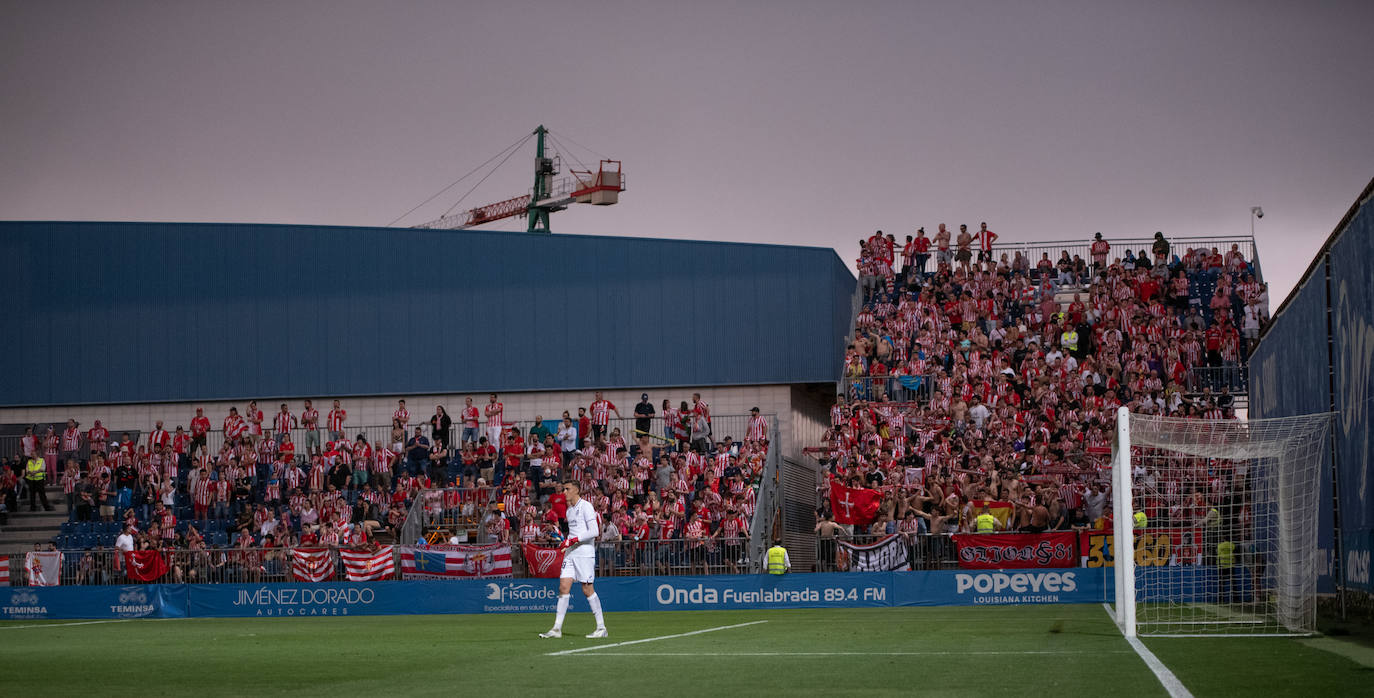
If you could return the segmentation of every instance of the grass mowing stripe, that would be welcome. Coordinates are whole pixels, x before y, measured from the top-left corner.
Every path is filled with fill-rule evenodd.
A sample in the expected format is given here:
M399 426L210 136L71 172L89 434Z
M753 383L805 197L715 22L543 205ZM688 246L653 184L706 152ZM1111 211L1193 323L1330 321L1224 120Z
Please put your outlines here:
M112 619L110 620L98 620L60 623L48 623L25 625L0 625L0 630L14 629L35 628L61 627L113 623L126 623L135 619Z
M1367 668L1374 668L1374 648L1330 637L1320 637L1311 639L1299 640L1301 644L1335 654L1355 662Z
M596 652L587 656L694 657L784 657L795 656L802 657L825 656L1010 656L1037 655L1077 655L1132 654L1127 650L1057 651L1029 651L901 651L847 652L843 651L827 652L786 651L768 652Z
M767 623L766 619L744 623L717 627L670 635L648 638L592 647L574 649L548 653L545 656L559 656L592 651L600 649L638 644L661 640L678 638L731 629Z
M1146 664L1172 698L1193 698L1192 694L1172 672L1136 637L1125 637L1127 642ZM1103 602L1102 606L1110 618L1115 622L1115 614L1110 604Z

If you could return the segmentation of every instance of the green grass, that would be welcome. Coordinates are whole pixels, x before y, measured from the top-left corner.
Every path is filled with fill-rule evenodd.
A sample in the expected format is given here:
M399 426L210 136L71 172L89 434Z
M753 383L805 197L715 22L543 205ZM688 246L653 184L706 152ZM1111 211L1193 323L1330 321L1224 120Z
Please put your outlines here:
M948 608L904 608L731 612L608 613L609 640L586 640L592 621L582 605L566 622L564 640L542 640L535 635L550 625L549 615L399 616L135 621L77 625L23 621L0 623L0 683L6 695L331 695L546 695L567 686L585 695L846 695L850 694L1025 695L1166 695L1157 680L1120 635L1100 605ZM1374 692L1374 671L1355 661L1293 639L1204 639L1152 639L1146 643L1195 695L1350 695ZM560 656L547 653L757 621L767 623Z

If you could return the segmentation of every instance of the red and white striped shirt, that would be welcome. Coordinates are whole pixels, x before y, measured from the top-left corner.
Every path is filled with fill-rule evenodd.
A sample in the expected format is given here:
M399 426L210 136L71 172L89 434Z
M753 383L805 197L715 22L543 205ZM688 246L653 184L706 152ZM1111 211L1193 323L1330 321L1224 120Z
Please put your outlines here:
M607 426L609 422L609 415L612 410L616 409L614 404L607 400L604 399L595 401L591 405L592 424L599 426Z
M296 420L294 416L288 411L286 412L278 412L275 417L274 427L276 432L280 433L289 431Z
M289 490L293 490L299 487L304 477L304 472L298 467L293 465L283 469L282 478L285 482Z
M312 407L303 411L301 415L300 422L306 431L316 431L319 417L318 411Z
M241 417L236 415L231 415L224 420L223 429L226 437L231 439L241 437L247 430L247 425Z
M327 473L327 469L323 462L318 462L311 470L309 474L309 485L312 492L317 492L323 490Z
M410 414L407 408L403 407L398 407L396 411L393 414L393 419L400 422L403 427L409 424Z
M763 440L766 436L768 427L767 420L761 415L756 415L751 418L748 424L746 439L752 441L756 441Z
M335 409L328 412L328 427L330 431L337 432L343 431L343 424L346 419L346 410L340 409Z
M76 451L79 445L80 435L79 431L75 426L64 430L62 437L62 451Z
M213 488L214 482L206 475L198 479L193 488L193 495L196 504L203 507L209 506L213 500Z
M105 453L109 438L109 433L107 429L103 427L94 427L87 432L87 439L92 452Z
M985 252L991 251L993 243L1000 237L995 233L989 230L981 230L975 234L981 250Z
M709 536L708 526L702 519L698 518L691 521L688 525L686 530L686 534L689 539L694 538L704 538ZM693 548L699 548L708 543L710 541L694 540L689 545Z
M81 479L78 471L75 469L64 471L61 481L64 494L72 494L76 485Z
M737 515L733 516L728 516L722 520L720 529L722 537L726 539L735 539L740 538L744 525L742 518Z
M488 427L503 427L503 403L497 402L488 404L485 409Z

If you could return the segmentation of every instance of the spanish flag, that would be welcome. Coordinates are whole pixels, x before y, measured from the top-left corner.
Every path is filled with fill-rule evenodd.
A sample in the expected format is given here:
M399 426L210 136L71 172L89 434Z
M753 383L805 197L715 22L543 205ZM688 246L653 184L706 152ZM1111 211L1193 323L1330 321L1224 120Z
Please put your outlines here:
M984 505L989 506L989 513L993 515L1003 527L1004 531L1011 528L1011 519L1014 512L1014 505L1010 502L987 500L970 500L970 519L976 518L982 511Z

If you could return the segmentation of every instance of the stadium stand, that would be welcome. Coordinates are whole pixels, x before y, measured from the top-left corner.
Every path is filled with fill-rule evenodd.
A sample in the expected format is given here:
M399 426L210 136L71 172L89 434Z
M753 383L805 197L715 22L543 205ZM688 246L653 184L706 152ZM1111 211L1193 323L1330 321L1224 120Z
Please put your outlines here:
M290 548L367 548L400 539L409 516L419 515L414 537L444 543L453 535L472 543L557 544L565 533L559 528L562 480L576 478L603 519L601 574L737 572L744 556L761 475L776 421L755 411L747 416L712 415L708 404L694 393L690 403L627 406L625 419L614 404L600 399L564 412L562 420L507 422L494 395L482 412L469 404L453 419L438 409L427 427L413 427L402 403L388 426L345 430L330 414L310 413L310 429L286 410L267 419L254 403L230 411L216 431L199 409L189 428L168 432L160 422L141 439L134 430L114 439L101 424L64 442L41 437L21 442L22 455L44 455L67 517L51 542L66 554L65 583L122 583L117 545L166 551L173 580L287 580ZM17 510L23 501L22 458L10 458L0 477L0 499L8 512Z
M827 509L831 484L880 489L884 497L876 522L855 537L903 534L913 542L913 567L951 565L945 534L971 530L975 500L1006 502L1005 526L1010 530L1039 531L1077 527L1110 528L1111 513L1103 467L1109 459L1115 409L1123 404L1141 412L1208 418L1235 418L1234 392L1244 391L1245 360L1269 314L1267 292L1256 265L1234 244L1225 253L1208 244L1177 249L1160 233L1143 249L1117 254L1100 234L1084 246L1033 255L1016 248L998 248L995 234L962 232L953 241L942 225L933 240L920 231L903 245L881 232L860 242L859 270L862 299L844 361L842 385L823 444L810 450L829 469L818 498ZM1232 494L1230 473L1218 471L1206 492L1174 491L1145 505L1151 522L1196 523ZM820 566L833 566L834 545L821 545Z

